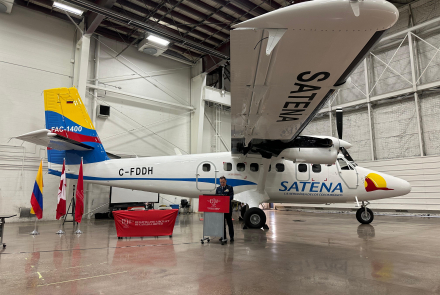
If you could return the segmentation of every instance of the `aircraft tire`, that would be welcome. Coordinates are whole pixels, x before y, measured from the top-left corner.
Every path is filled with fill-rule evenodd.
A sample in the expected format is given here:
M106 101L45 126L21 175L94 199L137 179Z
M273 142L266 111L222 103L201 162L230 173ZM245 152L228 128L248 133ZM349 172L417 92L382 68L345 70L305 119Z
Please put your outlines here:
M362 224L369 224L373 221L374 217L373 211L368 208L367 209L367 214L365 214L365 208L361 208L357 210L356 215L357 220Z
M244 219L245 214L247 210L247 205L243 205L241 209L241 217Z
M258 229L263 227L266 223L266 216L263 210L259 209L261 208L254 207L247 210L244 216L244 221L247 227L253 229Z

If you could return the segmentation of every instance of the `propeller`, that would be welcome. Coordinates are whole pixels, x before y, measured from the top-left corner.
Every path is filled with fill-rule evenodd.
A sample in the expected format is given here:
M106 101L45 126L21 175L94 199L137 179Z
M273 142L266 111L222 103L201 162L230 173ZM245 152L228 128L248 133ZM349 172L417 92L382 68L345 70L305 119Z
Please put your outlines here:
M336 111L336 125L339 139L342 140L343 130L343 113L342 109L338 108ZM341 152L345 158L349 161L354 162L353 158L352 158L348 152L345 147L341 146L340 148Z
M342 139L343 125L343 113L342 109L338 108L336 111L336 119L337 131L339 139Z

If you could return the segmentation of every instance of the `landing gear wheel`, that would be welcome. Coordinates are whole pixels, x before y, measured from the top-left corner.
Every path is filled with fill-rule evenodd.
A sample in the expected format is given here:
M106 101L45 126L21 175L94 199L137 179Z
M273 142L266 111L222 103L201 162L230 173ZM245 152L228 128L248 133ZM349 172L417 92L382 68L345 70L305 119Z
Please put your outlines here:
M365 212L365 208L359 208L356 213L356 217L359 222L363 224L369 224L373 221L374 217L373 211L367 208L367 212Z
M262 228L266 223L266 216L263 210L259 208L255 207L248 210L247 210L244 216L244 220L245 224L248 228L259 229L257 228Z
M242 207L240 213L241 211L241 218L244 219L245 214L247 210L247 206L245 205L243 206Z

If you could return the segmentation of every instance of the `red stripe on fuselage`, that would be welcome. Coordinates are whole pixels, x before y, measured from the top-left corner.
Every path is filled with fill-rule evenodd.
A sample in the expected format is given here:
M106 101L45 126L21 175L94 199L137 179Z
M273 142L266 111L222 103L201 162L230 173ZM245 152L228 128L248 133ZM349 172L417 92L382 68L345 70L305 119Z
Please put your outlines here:
M85 142L92 142L101 143L100 139L97 137L84 135L69 131L63 130L64 131L60 131L56 132L57 131L51 131L57 134L68 138L82 143Z

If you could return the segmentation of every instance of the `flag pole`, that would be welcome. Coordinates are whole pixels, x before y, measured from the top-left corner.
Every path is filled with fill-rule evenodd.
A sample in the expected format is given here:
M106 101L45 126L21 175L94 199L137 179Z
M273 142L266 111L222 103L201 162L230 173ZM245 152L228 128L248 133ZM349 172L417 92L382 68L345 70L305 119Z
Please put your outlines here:
M60 226L59 231L58 231L55 233L60 235L65 234L65 232L63 230L63 224L64 224L62 216L61 215L60 222ZM62 174L65 173L65 157L63 160L63 169ZM65 188L65 183L66 179L64 179L64 183L63 181L61 188L61 191L63 191L63 185ZM57 206L57 218L58 216L58 204ZM66 213L65 216L67 213L64 207L64 213ZM61 175L61 179L62 177L64 175ZM60 200L57 201L60 202ZM65 204L64 205L65 207Z
M57 230L56 234L63 235L61 234L65 234L65 233L62 228L63 223L63 219L61 217L60 220L60 227L58 232Z
M38 220L37 216L35 216L35 220L34 231L31 232L30 235L39 235L39 232L37 230L37 220Z
M77 231L76 229L75 234L79 235L83 233L80 229L80 222L77 222ZM82 171L79 171L78 176L78 181L80 181L79 176L80 178L80 172L84 173L83 172L83 168L82 166L83 162L83 157L81 157L81 159L80 170L82 170ZM78 187L76 193L78 194ZM83 199L82 202L84 202Z

